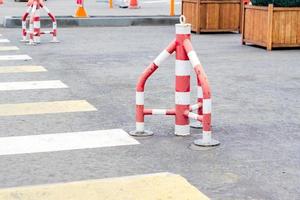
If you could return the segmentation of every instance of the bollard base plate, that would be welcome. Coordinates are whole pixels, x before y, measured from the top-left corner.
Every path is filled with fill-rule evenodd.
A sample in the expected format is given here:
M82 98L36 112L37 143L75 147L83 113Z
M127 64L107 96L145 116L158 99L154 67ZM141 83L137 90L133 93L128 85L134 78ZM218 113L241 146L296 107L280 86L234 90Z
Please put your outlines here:
M150 131L144 130L143 132L135 130L136 131L131 131L130 130L129 135L136 137L148 137L153 135L154 133Z
M220 145L220 142L216 140L212 139L211 140L210 142L205 142L201 139L196 140L194 141L194 145L200 146L203 147L212 147Z
M51 43L60 43L60 41L56 39L54 39L49 42Z
M191 128L200 129L204 128L203 127L202 123L197 121L193 122L191 122L190 125Z

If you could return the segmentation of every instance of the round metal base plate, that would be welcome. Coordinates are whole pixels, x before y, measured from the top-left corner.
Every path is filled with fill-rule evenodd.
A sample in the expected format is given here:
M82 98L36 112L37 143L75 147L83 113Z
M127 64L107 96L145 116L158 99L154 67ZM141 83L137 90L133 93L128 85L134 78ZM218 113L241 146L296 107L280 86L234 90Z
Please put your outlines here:
M150 131L145 130L145 131L142 132L138 131L134 130L136 131L131 131L128 133L132 136L137 137L148 137L153 135L154 133Z
M201 122L197 121L193 122L191 122L190 125L191 128L200 129L204 128L203 127Z
M194 143L195 145L203 147L211 147L220 145L220 142L216 140L212 139L210 143L205 142L204 143L202 139L197 139L199 140L195 140Z

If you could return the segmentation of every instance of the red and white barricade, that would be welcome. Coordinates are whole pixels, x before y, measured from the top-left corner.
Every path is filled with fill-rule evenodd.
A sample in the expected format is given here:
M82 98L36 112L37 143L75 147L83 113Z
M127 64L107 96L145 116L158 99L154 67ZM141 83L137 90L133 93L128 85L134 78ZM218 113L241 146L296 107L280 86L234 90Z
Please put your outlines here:
M29 0L27 4L28 7L25 13L22 18L22 42L27 42L29 41L29 44L33 44L32 45L40 43L40 36L43 34L51 34L52 36L52 41L50 42L55 42L55 43L59 42L57 39L57 22L55 17L50 11L44 4L43 0ZM41 9L44 9L50 18L52 22L52 30L50 31L41 31L40 12ZM27 29L27 19L30 14L29 27L29 32ZM27 38L29 34L29 40Z
M194 141L194 145L205 146L215 146L221 144L216 140L212 139L211 122L211 112L212 108L211 101L211 92L207 77L195 51L194 51L190 40L191 30L191 25L185 23L185 19L182 15L180 18L181 23L176 25L176 39L170 43L166 49L160 53L160 54L146 69L139 78L136 88L136 130L130 132L131 135L136 136L149 136L154 134L152 132L145 130L144 123L144 119L146 115L171 115L175 116L175 135L182 136L190 135L190 119L196 120L203 125L203 134L202 138ZM176 54L176 58L175 71L176 75L175 98L175 109L148 109L144 107L144 90L147 79L155 72L165 59L169 57L174 51ZM197 88L198 98L196 105L190 105L190 76L192 67L196 75L198 84ZM198 110L197 114L191 111L194 110Z

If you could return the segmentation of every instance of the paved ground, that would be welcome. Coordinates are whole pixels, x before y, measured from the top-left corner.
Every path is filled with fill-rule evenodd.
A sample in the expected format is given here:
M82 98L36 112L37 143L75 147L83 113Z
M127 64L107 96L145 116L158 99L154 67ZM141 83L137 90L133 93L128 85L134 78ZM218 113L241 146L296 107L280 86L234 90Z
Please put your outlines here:
M134 16L157 15L169 15L169 0L143 0L139 1L140 6L141 4L141 9L122 9L115 5L113 9L108 9L108 1L104 0L85 0L85 7L89 16L126 16L130 15ZM52 11L52 13L58 16L70 16L75 14L76 8L76 1L68 0L48 0L46 3L47 7ZM5 4L0 6L0 23L1 25L5 15L6 16L20 16L24 14L26 10L25 3L19 2L15 2L12 0L5 0ZM180 14L181 2L180 0L175 0L175 14L178 15ZM46 15L46 12L41 12L41 15ZM117 0L113 2L117 5Z
M169 117L148 117L146 124L156 135L146 139L138 139L139 145L44 153L4 156L0 156L0 188L103 178L162 172L169 172L182 175L192 184L212 199L241 200L249 199L292 200L300 199L300 135L300 97L300 49L268 51L260 48L241 45L239 34L205 34L193 36L193 44L206 70L212 87L213 97L213 129L214 137L221 141L221 146L207 150L195 151L188 148L194 139L200 137L196 129L190 137L173 137L173 119ZM121 128L128 132L134 128L135 83L140 73L169 42L174 36L174 26L166 27L81 28L59 30L60 45L47 43L33 47L19 43L20 29L0 29L0 33L11 41L10 45L21 47L17 54L28 54L34 59L30 61L0 61L0 66L15 65L43 65L49 72L8 74L0 74L1 82L49 80L60 80L70 88L64 89L1 91L0 104L82 99L87 101L98 109L94 112L88 112L0 117L0 137ZM156 73L147 85L146 106L159 108L171 107L173 102L174 58L170 58ZM0 55L15 54L17 52L0 52Z

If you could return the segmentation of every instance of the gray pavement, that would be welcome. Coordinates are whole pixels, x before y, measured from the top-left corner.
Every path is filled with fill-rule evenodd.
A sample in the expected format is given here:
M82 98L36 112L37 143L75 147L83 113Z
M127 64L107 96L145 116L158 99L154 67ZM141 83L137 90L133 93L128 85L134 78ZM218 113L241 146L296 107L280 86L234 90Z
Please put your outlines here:
M146 16L169 15L169 0L140 0L139 3L141 7L140 9L122 9L115 5L113 9L108 9L108 1L85 0L85 7L88 15L93 16ZM46 4L53 14L57 16L74 16L76 9L76 1L64 0L47 0ZM5 16L21 16L25 13L26 9L26 4L21 2L15 2L12 0L5 0L5 4L0 6L0 25L2 24ZM175 0L175 14L179 15L181 11L181 0ZM45 12L41 12L42 17L46 15ZM117 4L117 1L112 1L116 4Z
M260 48L241 45L239 34L210 34L196 35L192 34L192 41L211 83L213 98L213 134L222 144L216 148L196 151L189 148L193 140L200 137L199 131L193 129L193 135L186 137L174 137L173 132L173 117L147 117L146 124L147 128L155 132L155 136L144 139L138 139L141 145L131 146L7 156L0 156L0 188L7 187L63 182L161 172L166 171L182 175L212 199L233 200L295 200L300 199L300 105L300 56L300 49L267 51ZM61 80L68 85L69 89L37 91L13 91L1 92L0 103L14 103L40 101L77 99L86 99L97 108L97 112L5 117L0 117L0 137L120 128L129 131L134 129L135 84L139 75L145 68L174 37L174 26L163 27L77 28L59 29L60 44L43 43L39 46L27 46L18 42L20 35L20 29L0 29L0 33L21 48L21 52L29 55L34 59L23 64L33 64L42 65L48 69L48 73L9 74L0 74L1 82L32 80ZM156 108L170 108L174 103L174 56L161 66L146 86L146 106ZM21 64L20 62L1 62L0 66L11 64ZM196 83L192 93L195 98Z

